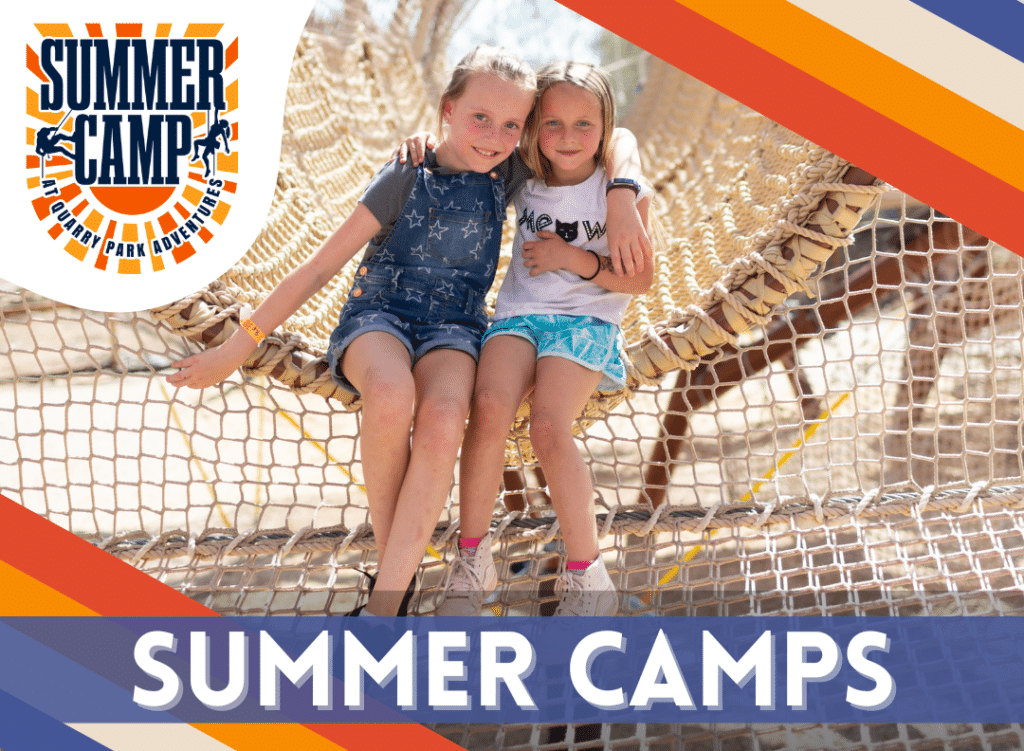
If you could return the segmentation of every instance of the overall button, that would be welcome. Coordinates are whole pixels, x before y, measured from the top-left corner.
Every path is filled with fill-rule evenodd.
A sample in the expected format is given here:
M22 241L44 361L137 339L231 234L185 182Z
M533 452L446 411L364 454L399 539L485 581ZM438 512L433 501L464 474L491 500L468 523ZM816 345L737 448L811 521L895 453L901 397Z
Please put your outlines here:
M358 272L361 276L365 276L368 272L368 268L366 266L362 266L358 271Z
M352 292L352 297L358 297L362 295L364 290L357 288Z
M498 173L496 171L492 171L488 174L490 178L495 179L498 177Z

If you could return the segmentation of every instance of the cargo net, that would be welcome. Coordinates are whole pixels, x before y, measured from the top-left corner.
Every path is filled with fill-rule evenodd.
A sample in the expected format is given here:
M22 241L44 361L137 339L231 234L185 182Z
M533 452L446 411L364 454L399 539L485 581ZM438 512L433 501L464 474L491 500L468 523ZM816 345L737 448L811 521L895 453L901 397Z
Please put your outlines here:
M1022 259L869 176L678 71L653 61L628 124L640 138L666 233L653 290L632 305L624 328L633 365L629 390L595 396L579 424L579 445L593 472L603 557L622 595L623 615L1024 615L1024 467L1022 463ZM355 10L310 27L297 48L287 98L280 176L268 222L249 254L222 279L182 302L149 313L101 314L67 307L10 285L0 285L0 488L22 504L222 614L343 614L364 600L366 581L354 569L373 567L374 541L361 480L358 405L337 392L326 373L322 350L352 280L353 267L272 335L244 370L217 388L175 392L163 383L170 362L230 335L244 305L253 305L331 233L399 136L430 123L437 39L448 33L458 14L412 13L404 2L386 30ZM469 748L1022 748L1020 725L640 726L440 726L435 729ZM543 475L530 450L526 404L508 443L504 481L492 524L501 581L484 615L550 615L561 540ZM457 486L421 565L412 611L427 616L458 532Z

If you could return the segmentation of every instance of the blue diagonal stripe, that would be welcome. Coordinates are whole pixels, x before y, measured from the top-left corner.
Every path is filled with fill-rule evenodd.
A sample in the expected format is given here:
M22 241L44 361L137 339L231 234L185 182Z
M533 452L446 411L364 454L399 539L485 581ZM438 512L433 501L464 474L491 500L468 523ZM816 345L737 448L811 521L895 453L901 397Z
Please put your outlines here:
M1024 4L1019 0L984 0L978 4L964 0L912 0L914 3L1020 61L1024 63Z
M61 751L109 751L108 747L99 743L6 692L0 690L0 717L5 718L0 724L0 746L6 751L37 751L41 749L61 749Z

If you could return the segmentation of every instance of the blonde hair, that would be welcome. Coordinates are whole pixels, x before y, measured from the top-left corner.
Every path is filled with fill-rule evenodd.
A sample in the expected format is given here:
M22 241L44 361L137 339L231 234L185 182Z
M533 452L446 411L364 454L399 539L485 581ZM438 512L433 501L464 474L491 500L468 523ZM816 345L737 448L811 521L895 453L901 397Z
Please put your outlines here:
M595 164L602 165L606 163L610 139L615 126L615 104L610 79L605 72L593 64L564 60L548 64L537 73L537 92L535 104L525 125L521 146L521 150L526 163L534 173L547 181L553 177L551 162L539 151L539 136L540 105L544 93L553 86L560 83L570 83L594 94L600 103L602 112L602 137L597 151L594 156Z
M438 107L438 133L443 132L445 106L462 96L471 77L478 73L488 73L519 86L523 91L532 93L536 90L537 80L536 75L530 66L516 54L503 48L489 45L479 45L457 63L452 73L450 81L442 93Z

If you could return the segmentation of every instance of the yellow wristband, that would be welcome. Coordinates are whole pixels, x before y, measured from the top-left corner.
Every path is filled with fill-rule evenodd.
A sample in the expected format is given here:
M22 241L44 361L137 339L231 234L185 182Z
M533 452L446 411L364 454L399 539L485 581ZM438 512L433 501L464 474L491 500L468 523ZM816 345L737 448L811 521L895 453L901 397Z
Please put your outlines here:
M241 321L241 326L255 341L258 344L264 340L266 336L256 323L251 318L247 318Z

